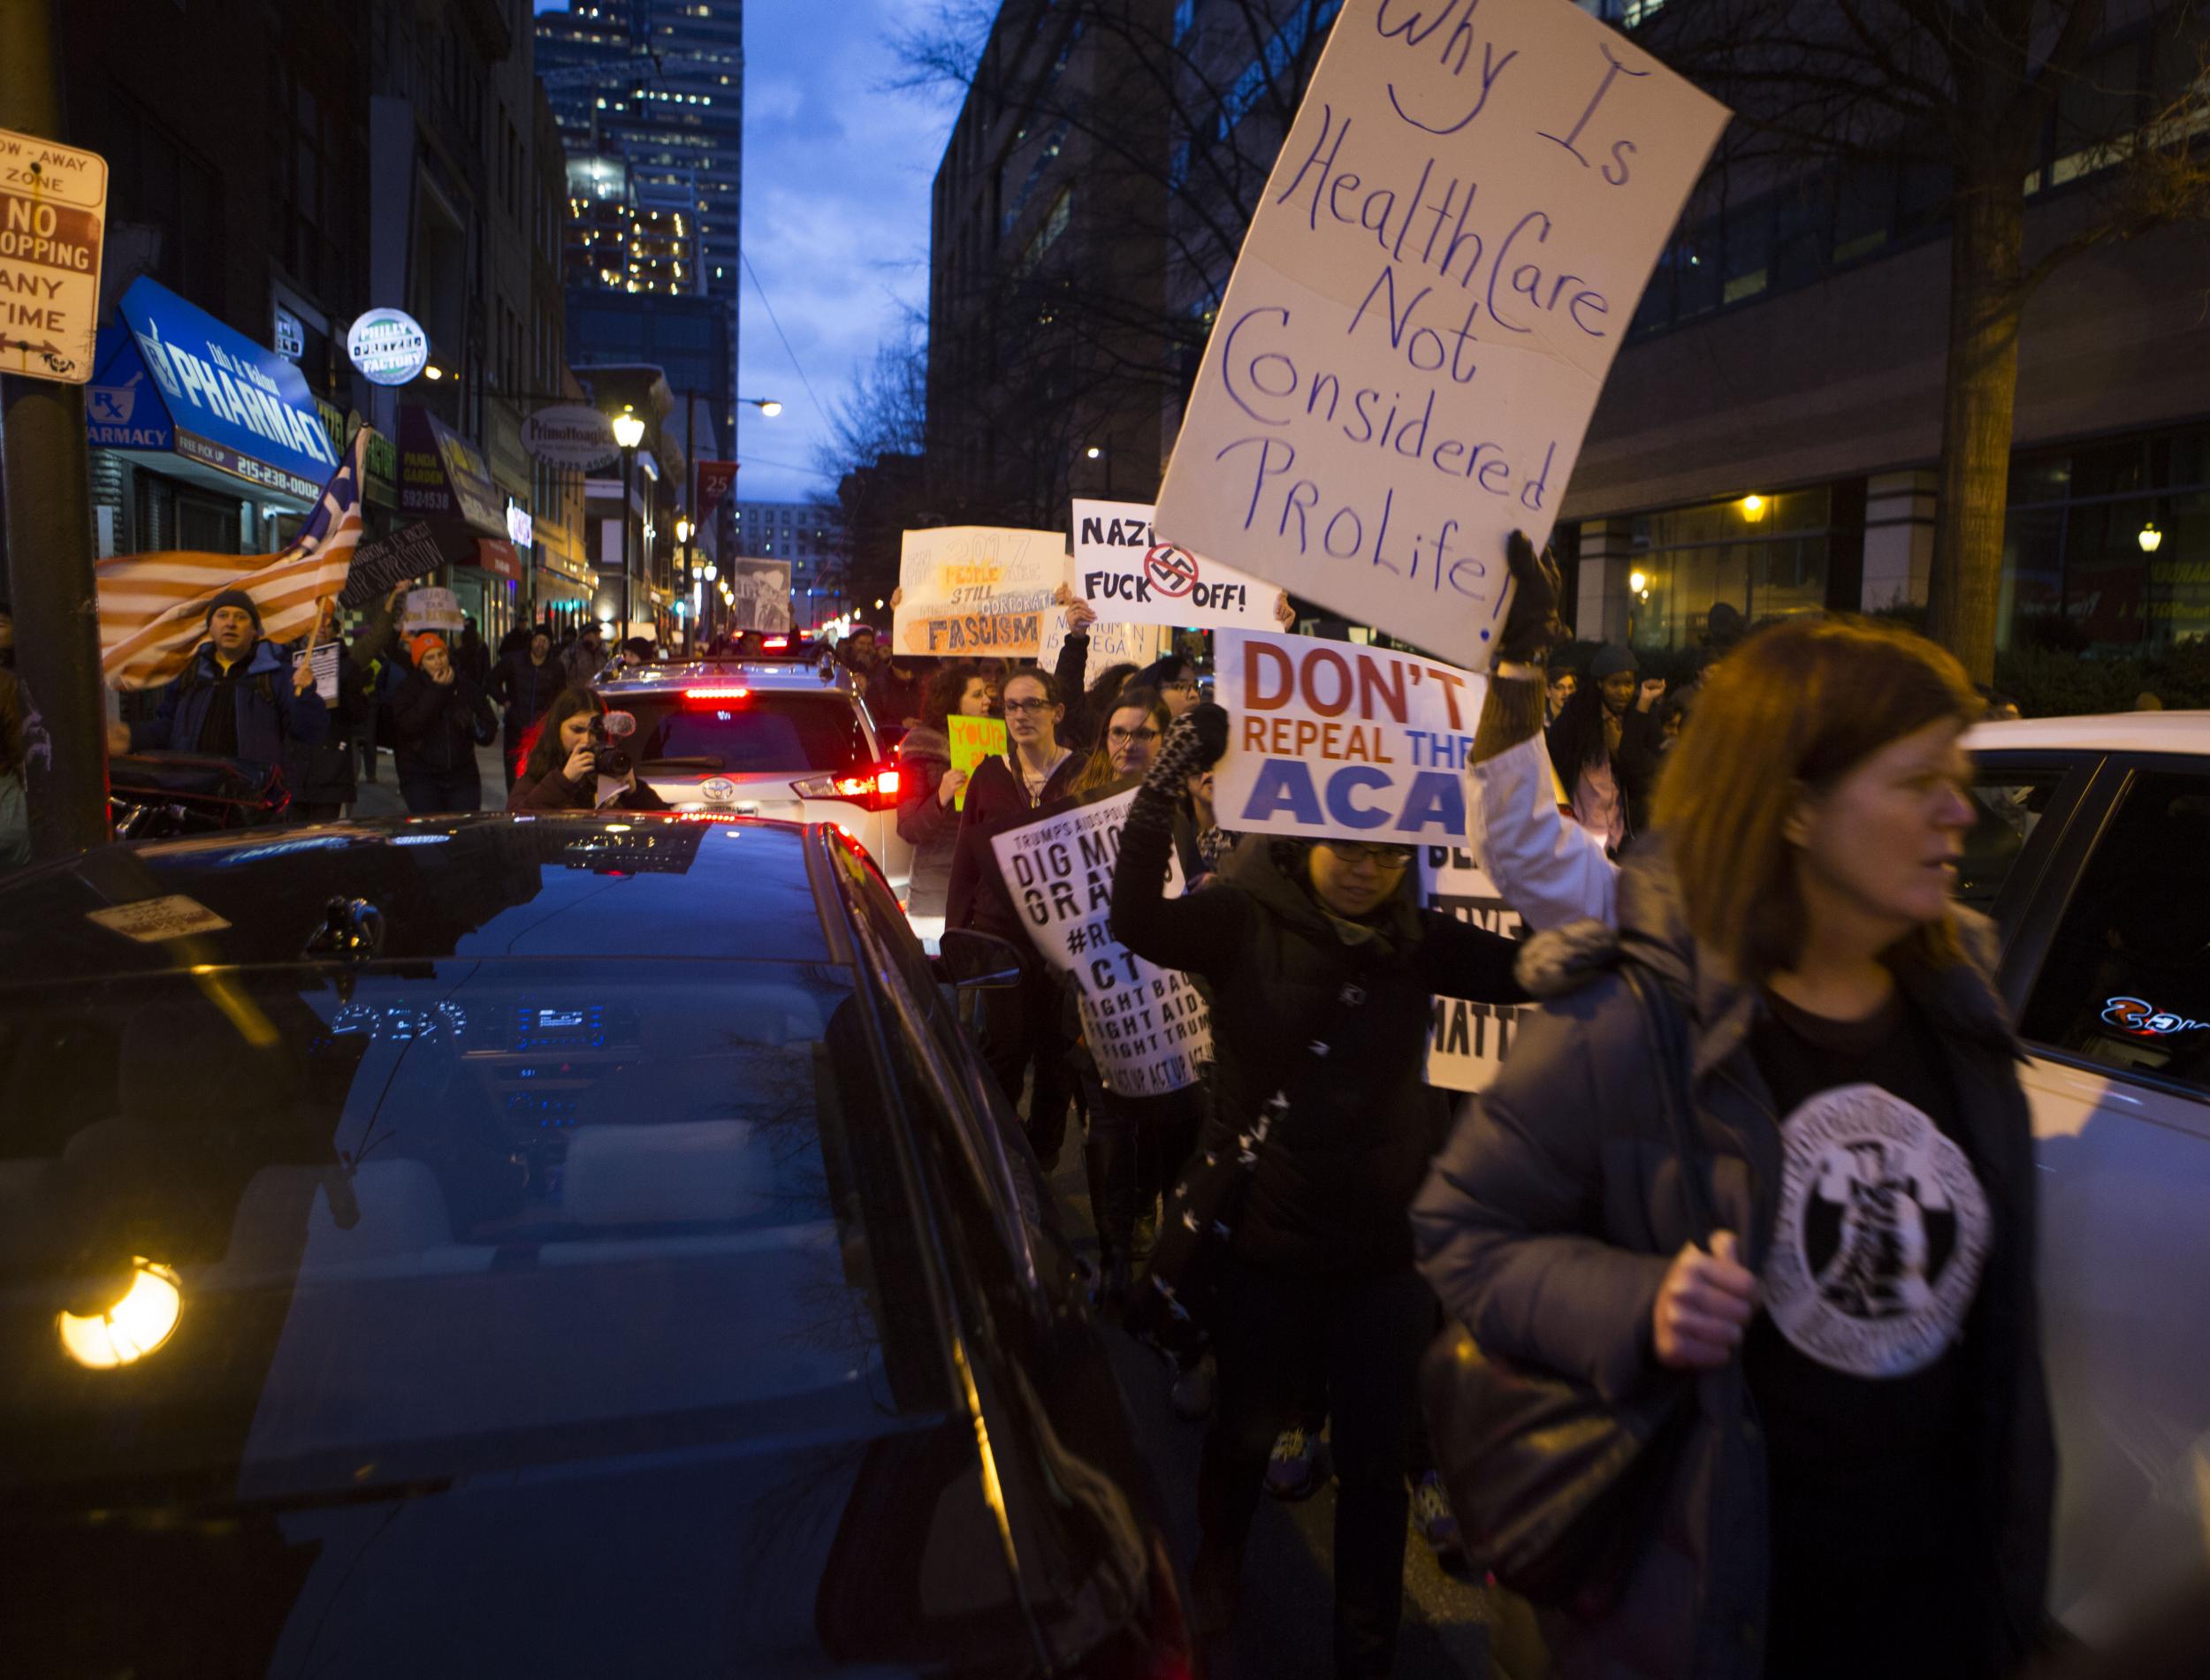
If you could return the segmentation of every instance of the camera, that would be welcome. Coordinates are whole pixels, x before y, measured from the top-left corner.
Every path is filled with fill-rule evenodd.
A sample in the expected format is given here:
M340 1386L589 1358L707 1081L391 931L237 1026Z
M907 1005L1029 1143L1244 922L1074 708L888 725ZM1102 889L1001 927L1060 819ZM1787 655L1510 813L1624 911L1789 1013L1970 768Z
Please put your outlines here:
M614 779L625 778L634 771L634 759L625 747L616 744L634 734L636 726L634 715L623 711L610 711L594 715L589 727L595 769L598 775Z

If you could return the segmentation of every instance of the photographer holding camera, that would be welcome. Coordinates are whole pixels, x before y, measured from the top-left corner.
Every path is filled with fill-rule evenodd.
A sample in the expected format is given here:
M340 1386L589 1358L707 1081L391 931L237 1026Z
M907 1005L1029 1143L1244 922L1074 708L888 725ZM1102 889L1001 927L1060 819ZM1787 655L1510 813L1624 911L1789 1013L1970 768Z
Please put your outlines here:
M634 811L666 810L671 809L647 786L637 781L629 755L614 741L635 726L629 713L611 712L601 696L589 689L571 688L561 691L525 744L519 774L507 801L507 810L593 810L606 805ZM601 801L597 794L602 776L623 784L611 800ZM618 717L628 728L609 726Z

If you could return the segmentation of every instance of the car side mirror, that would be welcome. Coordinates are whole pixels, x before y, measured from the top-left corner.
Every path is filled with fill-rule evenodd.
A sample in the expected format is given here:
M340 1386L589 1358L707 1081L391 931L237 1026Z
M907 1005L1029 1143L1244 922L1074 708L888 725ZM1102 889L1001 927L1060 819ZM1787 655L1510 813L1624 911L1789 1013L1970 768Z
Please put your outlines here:
M1021 984L1025 971L1019 950L1004 938L970 930L948 930L941 936L936 967L941 977L958 989L1010 989Z

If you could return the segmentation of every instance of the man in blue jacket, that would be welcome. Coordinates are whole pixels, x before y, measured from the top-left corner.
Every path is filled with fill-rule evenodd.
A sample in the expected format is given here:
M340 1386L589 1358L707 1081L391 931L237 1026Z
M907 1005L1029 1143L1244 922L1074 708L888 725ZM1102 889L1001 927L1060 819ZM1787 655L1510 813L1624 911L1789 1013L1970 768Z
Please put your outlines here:
M328 709L314 691L311 667L303 661L294 672L284 650L263 638L259 611L245 590L232 588L218 594L209 606L207 635L185 673L166 687L155 718L110 729L110 752L156 750L197 753L274 765L285 762L286 741L309 744L321 741L328 731Z

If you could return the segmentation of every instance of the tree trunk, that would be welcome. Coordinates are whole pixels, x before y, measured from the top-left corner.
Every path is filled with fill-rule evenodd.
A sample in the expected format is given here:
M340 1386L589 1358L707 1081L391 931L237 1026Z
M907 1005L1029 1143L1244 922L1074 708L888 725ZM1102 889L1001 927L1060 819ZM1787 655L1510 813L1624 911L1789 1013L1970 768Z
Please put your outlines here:
M1976 683L1992 682L2000 592L2005 513L2016 388L2018 331L2023 305L2023 171L1999 158L1956 195L1944 400L1943 443L1929 603L1929 634L1956 655Z

